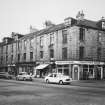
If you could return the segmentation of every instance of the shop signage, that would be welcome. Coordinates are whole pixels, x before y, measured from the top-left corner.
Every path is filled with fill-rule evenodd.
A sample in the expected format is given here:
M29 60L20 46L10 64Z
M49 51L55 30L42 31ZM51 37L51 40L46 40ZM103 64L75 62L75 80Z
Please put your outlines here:
M81 64L94 65L104 65L105 63L104 62L92 61L55 61L55 63L59 65L70 64Z
M7 65L10 66L17 66L14 64L9 64L11 65Z

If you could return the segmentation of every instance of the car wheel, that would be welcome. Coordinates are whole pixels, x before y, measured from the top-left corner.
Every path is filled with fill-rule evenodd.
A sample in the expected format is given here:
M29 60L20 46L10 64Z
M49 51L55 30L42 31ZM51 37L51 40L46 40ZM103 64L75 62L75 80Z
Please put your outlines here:
M49 80L47 78L46 83L49 83Z
M63 83L62 79L61 81L60 79L59 84L62 85Z
M23 80L26 81L26 78L24 76Z
M16 79L17 80L19 80L17 76Z
M32 81L32 78L30 76L30 81Z

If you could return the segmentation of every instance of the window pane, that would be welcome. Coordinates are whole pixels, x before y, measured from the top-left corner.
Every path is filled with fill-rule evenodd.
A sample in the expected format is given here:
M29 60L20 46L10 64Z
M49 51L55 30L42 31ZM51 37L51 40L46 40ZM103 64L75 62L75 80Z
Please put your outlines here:
M40 46L43 47L43 36L41 36L40 39Z
M84 47L80 47L80 56L79 54L81 60L82 59L84 58Z
M85 29L81 28L80 29L80 38L79 36L80 41L84 41L85 33Z
M24 53L23 58L24 56L24 60L26 60L26 53Z
M33 52L30 52L30 60L33 60Z
M62 59L67 59L67 48L63 48L62 51Z
M50 36L50 44L54 44L54 33L51 33Z
M40 58L43 58L43 51L40 51Z
M67 30L62 30L62 33L63 43L67 43Z
M54 50L52 49L50 49L50 58L54 58Z

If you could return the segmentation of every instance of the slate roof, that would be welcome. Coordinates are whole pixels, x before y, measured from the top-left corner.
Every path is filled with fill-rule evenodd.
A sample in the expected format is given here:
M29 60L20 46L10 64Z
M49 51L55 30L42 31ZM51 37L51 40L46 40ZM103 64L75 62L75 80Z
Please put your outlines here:
M87 27L96 29L100 29L99 28L97 24L98 22L97 21L93 21L84 19L84 20L77 21L77 25Z
M37 36L50 33L50 32L54 32L55 31L60 30L66 27L68 27L70 26L66 26L64 23L60 23L62 24L55 25L51 27L40 30L35 32L24 35L24 37L20 39L25 39L26 37L26 39L30 37L33 37L35 34ZM76 20L75 18L76 23L75 21L75 24L72 25L77 26L82 26L94 29L96 29L100 30L100 29L97 24L99 21L94 21L85 19L81 20Z
M31 33L25 35L22 38L20 38L20 40L34 37L36 35L36 36L43 35L43 34L47 34L51 32L53 32L58 30L64 29L64 28L69 27L70 25L66 26L64 23L58 24L58 25L54 25L48 28L42 29L41 30ZM88 27L89 28L100 30L100 29L103 30L96 24L99 23L101 20L100 21L92 21L92 20L83 19L83 20L76 20L76 19L74 19L76 21L75 24L73 24L73 26L80 26L80 27L83 26L83 27ZM73 18L72 18L73 19Z

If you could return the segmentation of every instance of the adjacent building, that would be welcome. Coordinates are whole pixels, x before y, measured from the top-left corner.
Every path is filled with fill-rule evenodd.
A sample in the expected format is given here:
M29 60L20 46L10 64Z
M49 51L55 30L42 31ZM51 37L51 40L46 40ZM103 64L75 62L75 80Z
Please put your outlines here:
M66 75L70 75L71 76L73 80L77 80L96 79L104 79L105 77L105 20L103 17L98 21L94 21L88 20L84 18L84 13L79 11L75 19L71 17L66 18L63 23L56 25L46 21L46 28L45 28L41 30L32 30L29 34L25 35L21 35L13 32L11 38L6 37L0 45L0 71L10 72L16 75L20 72L25 71L25 72L29 72L33 74L37 77L42 77L52 72L62 73Z

